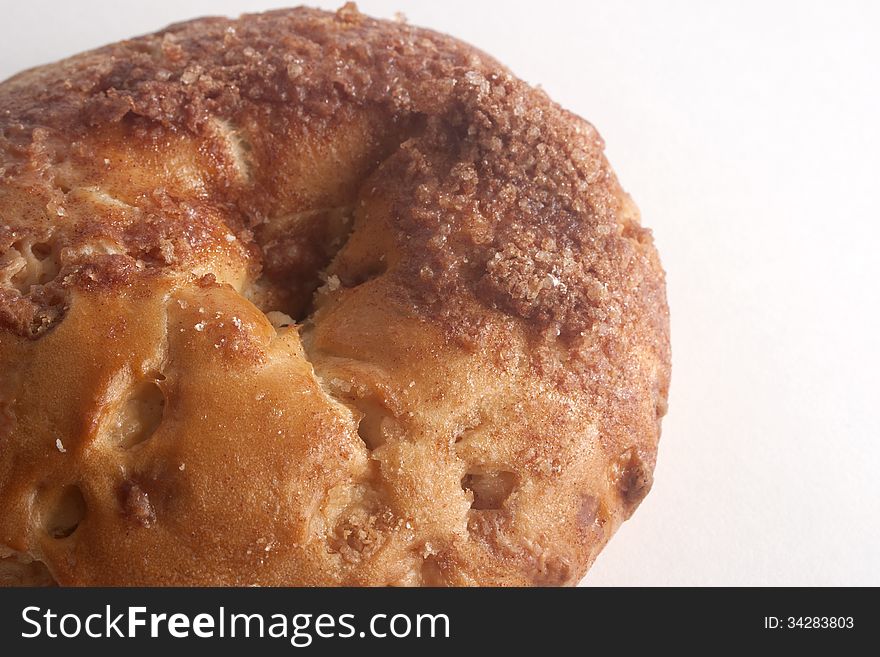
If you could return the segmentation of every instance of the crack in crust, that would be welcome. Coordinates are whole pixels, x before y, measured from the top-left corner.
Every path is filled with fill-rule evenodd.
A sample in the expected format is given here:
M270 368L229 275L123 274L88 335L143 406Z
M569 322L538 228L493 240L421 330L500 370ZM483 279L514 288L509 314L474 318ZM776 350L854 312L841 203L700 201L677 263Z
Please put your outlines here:
M0 394L0 538L16 556L15 578L74 584L574 584L620 523L633 512L650 485L669 382L669 335L664 278L651 238L604 157L602 140L591 124L565 111L488 56L449 37L403 24L372 20L348 4L334 14L307 9L192 21L22 73L0 84ZM51 531L33 522L59 498L76 501Z

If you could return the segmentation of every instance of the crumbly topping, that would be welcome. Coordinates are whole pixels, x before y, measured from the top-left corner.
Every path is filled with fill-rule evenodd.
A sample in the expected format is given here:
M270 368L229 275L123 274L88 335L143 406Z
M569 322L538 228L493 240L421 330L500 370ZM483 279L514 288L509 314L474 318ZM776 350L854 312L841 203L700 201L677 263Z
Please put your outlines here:
M204 168L189 189L175 189L174 181L150 180L154 192L127 200L144 213L121 229L106 222L77 225L76 235L66 234L62 218L72 210L54 161L83 163L97 147L87 136L122 129L146 148L174 142L173 134L192 134L220 160L224 147L215 122L244 131L258 113L274 124L272 134L321 133L352 111L379 112L387 134L409 126L406 140L388 154L373 176L374 189L391 196L399 263L395 275L422 312L442 318L460 334L474 336L480 331L472 301L513 314L565 339L578 336L598 325L617 326L639 280L657 267L647 232L637 228L637 240L623 235L619 187L602 154L603 142L591 125L565 111L489 57L446 36L406 25L372 20L349 6L334 14L305 9L276 11L234 20L216 18L175 25L159 33L119 43L14 77L0 89L0 143L7 178L38 177L57 198L56 238L69 242L109 233L123 245L132 265L189 269L219 242L231 247L240 233L267 220L266 212L277 211L255 197L273 184L275 172L261 165L275 156L271 143L252 138L247 156L255 170L249 183L243 185L230 162L195 162ZM294 241L280 257L297 259L304 248ZM260 246L236 254L261 261ZM314 268L327 264L328 255L302 262ZM86 264L70 262L61 267L82 267ZM301 291L310 295L317 282ZM289 272L292 265L272 265Z

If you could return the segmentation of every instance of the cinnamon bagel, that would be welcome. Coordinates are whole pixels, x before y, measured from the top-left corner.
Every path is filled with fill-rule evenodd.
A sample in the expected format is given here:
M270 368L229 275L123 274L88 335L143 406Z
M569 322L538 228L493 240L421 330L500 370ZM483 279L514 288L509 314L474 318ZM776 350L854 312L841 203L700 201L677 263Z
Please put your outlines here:
M651 236L606 161L597 131L476 49L436 32L365 17L348 4L335 14L307 9L195 20L18 74L0 86L0 582L7 584L112 585L556 585L577 583L618 526L632 513L650 488L671 369L664 277Z

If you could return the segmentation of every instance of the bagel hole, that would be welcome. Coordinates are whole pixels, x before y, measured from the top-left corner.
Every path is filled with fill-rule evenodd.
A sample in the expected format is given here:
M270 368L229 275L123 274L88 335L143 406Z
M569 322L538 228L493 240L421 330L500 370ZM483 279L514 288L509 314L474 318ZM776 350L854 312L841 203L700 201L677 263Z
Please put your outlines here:
M69 485L64 488L52 506L44 522L44 528L47 534L53 538L60 539L69 537L76 531L86 514L86 503L81 491L77 485Z
M475 510L487 510L500 509L515 488L518 478L513 472L505 471L497 471L495 472L473 472L466 474L462 481L462 488L472 493L473 497L471 508Z
M353 209L351 204L303 211L272 219L257 228L255 236L262 252L263 274L244 293L264 312L278 310L290 316L301 323L313 310L315 291L328 289L329 277L323 273L345 244L352 229Z
M129 449L146 441L156 432L163 418L166 400L164 394L158 382L164 380L164 375L159 374L162 378L158 378L142 381L135 385L113 418L110 428L110 436L113 443L122 449Z

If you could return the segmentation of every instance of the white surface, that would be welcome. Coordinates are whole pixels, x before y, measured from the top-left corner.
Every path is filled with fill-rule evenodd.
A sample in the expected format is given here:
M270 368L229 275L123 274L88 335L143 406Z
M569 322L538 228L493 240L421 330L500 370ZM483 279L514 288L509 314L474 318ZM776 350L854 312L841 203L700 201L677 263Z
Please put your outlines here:
M427 2L363 0L361 10L387 18L402 10L411 22L452 33L490 52L527 80L542 84L556 101L594 122L605 138L610 159L652 228L667 271L673 330L673 385L653 491L600 557L584 583L608 585L741 585L880 584L880 433L878 429L878 330L880 139L880 4L845 2L814 4L800 2L658 3L462 1ZM24 68L201 14L234 14L278 5L247 0L122 2L28 0L2 3L0 79Z

